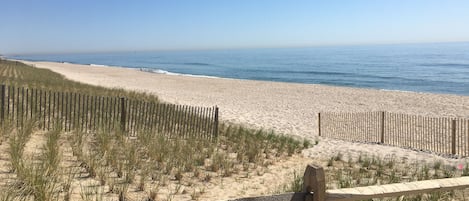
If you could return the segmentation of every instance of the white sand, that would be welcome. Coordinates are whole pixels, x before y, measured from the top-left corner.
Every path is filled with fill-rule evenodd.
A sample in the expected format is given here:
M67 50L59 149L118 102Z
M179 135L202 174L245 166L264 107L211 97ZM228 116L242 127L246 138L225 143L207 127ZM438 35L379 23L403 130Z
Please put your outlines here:
M64 75L71 80L108 87L116 87L133 90L145 91L158 95L162 100L173 103L203 106L220 106L221 119L233 122L270 129L285 133L299 136L310 137L316 135L317 131L316 117L318 112L325 112L336 111L340 112L357 111L384 111L436 116L450 116L469 117L469 96L444 95L364 89L307 84L300 84L258 81L167 75L144 72L133 69L110 67L98 67L86 65L46 62L24 62L40 68L47 68Z
M63 63L45 62L24 62L40 68L46 68L61 74L70 79L85 83L107 87L115 87L133 90L144 91L158 95L161 99L172 103L202 106L219 106L222 120L230 121L260 128L270 129L287 134L310 138L316 138L317 132L317 113L333 111L343 112L356 111L384 111L433 116L446 116L469 117L469 96L465 96L404 92L364 89L307 84L303 84L212 78L195 77L159 74L144 72L133 69L114 67L101 67ZM328 144L319 152L325 155L336 152L339 145L344 152L362 152L377 153L366 147L378 147L383 151L396 148L376 145L353 146L353 143L327 139L321 139L322 144ZM410 150L399 149L406 155ZM348 151L346 147L353 149Z

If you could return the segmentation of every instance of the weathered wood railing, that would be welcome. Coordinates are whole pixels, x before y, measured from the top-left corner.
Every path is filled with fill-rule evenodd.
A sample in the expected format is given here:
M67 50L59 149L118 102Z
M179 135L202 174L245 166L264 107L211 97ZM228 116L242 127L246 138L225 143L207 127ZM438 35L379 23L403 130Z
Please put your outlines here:
M354 201L375 198L396 197L406 195L411 195L427 193L439 191L446 191L469 188L469 177L465 177L441 179L391 184L371 186L364 187L348 188L329 190L325 190L326 183L324 171L322 167L315 165L308 165L304 174L303 192L291 193L258 197L244 198L233 200L234 201Z

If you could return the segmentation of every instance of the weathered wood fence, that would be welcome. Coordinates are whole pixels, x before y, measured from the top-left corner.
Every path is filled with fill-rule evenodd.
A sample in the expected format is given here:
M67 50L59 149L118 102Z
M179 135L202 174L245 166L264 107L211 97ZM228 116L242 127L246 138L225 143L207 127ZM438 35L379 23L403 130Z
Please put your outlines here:
M465 156L469 156L469 119L459 118L437 117L431 117L383 112L363 112L361 113L318 113L318 121L319 135L327 137L351 141L355 141L377 143L434 152L435 153Z
M65 92L0 85L0 122L9 121L18 127L22 127L27 122L31 120L37 122L40 128L46 130L58 127L66 131L77 129L84 131L89 131L101 129L121 129L131 135L136 135L139 131L150 132L156 132L171 137L193 137L216 138L218 134L218 107L213 107L209 108L170 104L153 101L146 101L126 98L124 97L111 97L93 96L84 94L69 92Z
M469 177L465 177L441 179L391 184L351 188L346 188L330 190L325 189L326 184L324 171L322 167L315 165L308 165L306 168L303 179L303 191L295 193L288 193L276 195L246 198L237 199L232 201L350 201L363 200L377 198L395 197L428 193L439 191L446 191L469 188Z

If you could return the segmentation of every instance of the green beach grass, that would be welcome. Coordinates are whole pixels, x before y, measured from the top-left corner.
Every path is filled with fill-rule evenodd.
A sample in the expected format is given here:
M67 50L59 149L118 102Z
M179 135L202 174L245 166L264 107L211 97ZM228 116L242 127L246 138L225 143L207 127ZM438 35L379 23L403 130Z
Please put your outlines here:
M135 137L131 137L117 129L110 129L103 125L94 132L83 132L76 130L65 132L59 127L46 132L38 129L38 123L31 120L22 129L16 129L14 123L7 121L3 122L1 135L2 145L8 150L9 166L11 181L2 186L1 200L53 200L75 200L78 188L79 199L86 200L116 199L125 200L138 198L142 200L171 199L182 193L179 188L191 189L191 197L197 200L203 193L203 187L205 183L238 174L252 174L266 168L282 158L287 158L310 146L310 141L300 140L266 131L251 129L238 125L221 123L219 127L219 136L216 140L176 138L168 139L161 135L143 130ZM158 101L155 95L93 86L68 80L62 76L49 70L39 69L16 62L0 60L0 77L2 84L51 90L71 92L94 95L123 96L141 100ZM32 152L27 148L32 146L40 147ZM30 139L34 136L36 140Z

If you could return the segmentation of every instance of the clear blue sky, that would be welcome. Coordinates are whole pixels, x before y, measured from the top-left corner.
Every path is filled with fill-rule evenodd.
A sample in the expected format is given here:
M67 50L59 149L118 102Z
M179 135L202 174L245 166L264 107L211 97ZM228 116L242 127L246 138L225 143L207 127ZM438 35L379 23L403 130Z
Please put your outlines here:
M194 49L207 49L285 47L329 45L409 43L430 42L469 41L469 1L465 0L328 0L319 1L313 0L171 0L164 1L154 0L145 1L117 0L78 0L74 1L58 0L0 0L0 54L30 53L80 52Z

